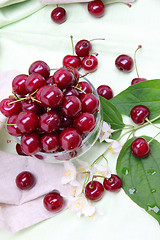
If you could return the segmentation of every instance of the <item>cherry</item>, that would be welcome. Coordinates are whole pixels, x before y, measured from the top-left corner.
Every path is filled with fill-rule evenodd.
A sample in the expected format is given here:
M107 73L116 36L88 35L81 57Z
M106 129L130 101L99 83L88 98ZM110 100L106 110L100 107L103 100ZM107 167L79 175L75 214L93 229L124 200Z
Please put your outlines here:
M122 186L122 182L120 177L114 174L111 174L111 177L107 179L107 178L104 179L103 184L104 188L109 191L114 192L119 190Z
M60 120L60 116L57 112L53 111L50 111L45 113L39 117L39 126L41 130L47 133L50 133L54 132L59 129L61 121Z
M36 180L34 176L31 172L27 171L24 171L20 173L17 176L15 182L16 180L16 184L19 189L24 190L28 190L34 187L34 186L36 182Z
M56 7L51 13L51 19L56 23L60 24L66 21L67 17L67 15L65 9L61 7Z
M16 121L17 123L17 115L15 115L11 116L9 119L8 117L7 124L7 130L10 135L15 136L21 136L21 133L18 127L17 126ZM15 125L10 125L10 124L14 124Z
M88 199L95 201L100 200L104 192L104 188L102 184L100 182L96 181L92 181L88 183L85 188L85 194Z
M46 84L49 85L49 84L52 85L54 84L54 77L53 76L49 76L46 80Z
M84 81L80 82L79 83L79 88L82 90L79 90L79 92L80 96L84 95L84 91L86 93L92 93L92 88L90 84Z
M131 146L131 150L132 154L139 158L144 158L148 156L150 152L150 148L147 142L144 138L140 137L138 138L137 138L132 142Z
M57 150L59 146L59 139L57 135L55 134L44 134L41 139L41 143L42 147L45 152L52 152Z
M64 205L64 200L62 196L57 192L54 191L54 192L49 193L44 197L43 202L45 208L49 211L54 211L56 212L62 210L62 209Z
M95 0L88 3L88 12L93 16L98 18L103 16L105 12L105 7L102 1L100 0Z
M131 85L133 85L137 83L142 82L148 80L145 78L135 78L131 81Z
M111 88L107 85L100 85L97 89L97 93L101 96L108 100L111 100L109 99L113 98L113 92Z
M82 63L80 58L78 57L80 56L72 55L66 55L63 59L63 66L64 66L68 68L68 67L72 67L78 70L81 68Z
M22 105L22 111L30 111L35 113L36 114L40 114L42 112L42 108L37 102L30 100L23 100Z
M70 117L74 117L80 113L81 109L81 101L75 96L68 96L64 97L64 100L62 104L62 112L65 116Z
M40 152L41 148L40 139L39 135L35 133L32 133L28 134L23 134L21 138L21 148L23 152L27 155L33 155L37 153L38 152Z
M58 87L64 89L62 88L66 88L72 86L74 82L74 77L72 73L66 69L65 68L61 68L59 69L55 72L53 76L54 78L54 83L57 84Z
M82 111L85 112L89 112L93 114L95 114L98 110L99 105L99 101L97 97L93 94L91 93L87 93L89 94L85 94L80 98L82 105Z
M8 98L4 99L0 102L0 110L3 115L7 117L12 117L10 116L15 115L19 114L20 110L21 112L21 104L20 102L16 102L16 99Z
M41 87L37 90L35 97L36 100L38 100L38 105L45 107L45 103L44 105L41 101L41 98L40 98L42 90L47 86L45 85Z
M39 60L37 61L34 62L34 64L33 62L29 68L29 74L35 73L39 73L41 75L45 78L48 78L50 74L50 70L49 66L43 61Z
M143 105L135 105L137 106L133 107L130 113L131 119L132 119L134 123L138 124L142 124L144 123L146 118L149 118L150 114L150 110L148 109L149 108Z
M40 100L42 103L43 104L48 107L54 108L59 107L62 102L63 96L63 94L59 87L49 85L42 89L42 90L40 94ZM37 99L37 94L36 97Z
M84 40L80 40L79 43L78 41L75 47L76 54L80 57L84 57L88 55L89 55L90 52L92 48L92 46L90 42L90 41L83 39Z
M25 87L25 83L27 78L28 78L28 75L24 74L19 74L21 75L18 75L13 79L12 84L13 93L15 93L22 96L26 95L28 93Z
M63 149L68 151L77 149L78 148L79 148L82 142L82 138L79 132L74 128L66 128L61 132L60 137L60 144Z
M84 113L80 113L74 120L74 125L77 130L78 130L82 133L87 134L93 130L95 128L96 120L94 115L90 113L86 112Z
M26 79L25 86L26 88L29 93L33 93L34 92L42 86L46 84L45 78L41 75L38 73L33 73Z
M78 83L80 76L79 72L77 71L78 70L72 67L67 68L68 72L69 71L73 74L74 78L73 86L74 85L76 85Z
M115 61L115 66L121 71L126 72L130 72L133 68L134 63L132 58L130 56L126 55L123 54L123 55L118 56Z
M18 155L27 156L25 153L23 153L21 146L18 142L16 145L16 151Z
M98 61L96 57L92 55L87 55L87 56L83 58L82 63L82 68L88 72L93 72L97 69L98 65Z
M24 111L20 113L19 114L17 118L17 126L19 130L23 133L30 133L35 131L38 125L38 119L37 115L33 112L28 111Z
M64 92L63 95L66 96L74 96L79 97L79 93L78 90L74 89L76 88L69 87L71 88L67 88Z
M61 122L61 123L60 127L63 128L72 127L73 125L73 118L71 118L64 116L61 112L61 118L60 116Z

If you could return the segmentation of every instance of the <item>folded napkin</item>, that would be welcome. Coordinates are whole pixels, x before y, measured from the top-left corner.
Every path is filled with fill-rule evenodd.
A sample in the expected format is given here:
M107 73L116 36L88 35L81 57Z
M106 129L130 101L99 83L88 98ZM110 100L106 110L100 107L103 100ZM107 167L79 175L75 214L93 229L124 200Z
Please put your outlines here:
M64 174L64 167L59 164L49 164L34 158L33 157L21 156L15 154L11 154L0 151L0 215L0 228L2 228L12 232L15 232L28 227L50 217L54 216L57 213L49 212L44 208L43 203L43 199L46 194L54 190L59 191L63 195L68 194L71 190L70 186L61 184L61 179ZM23 190L18 189L15 183L15 179L18 174L23 171L29 171L33 173L36 178L36 183L34 187L29 190Z

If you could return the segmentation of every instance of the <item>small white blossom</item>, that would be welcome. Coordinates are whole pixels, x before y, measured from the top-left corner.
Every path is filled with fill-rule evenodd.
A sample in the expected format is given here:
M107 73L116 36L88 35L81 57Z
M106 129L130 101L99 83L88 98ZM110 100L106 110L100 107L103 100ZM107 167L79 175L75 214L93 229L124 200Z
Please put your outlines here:
M92 168L92 174L94 175L98 175L109 178L111 177L111 172L108 166L108 164L105 164L105 166L98 164L94 164Z
M112 132L113 132L115 131L111 129L111 127L107 122L103 121L101 132L99 137L100 141L100 142L107 141L105 140L109 139L110 136Z
M73 182L75 181L76 177L76 169L72 162L70 161L66 162L64 164L65 171L64 174L62 178L62 184L74 183Z
M116 140L108 139L107 142L111 143L109 146L110 151L112 154L115 153L120 153L120 152L122 148L121 144L117 141Z

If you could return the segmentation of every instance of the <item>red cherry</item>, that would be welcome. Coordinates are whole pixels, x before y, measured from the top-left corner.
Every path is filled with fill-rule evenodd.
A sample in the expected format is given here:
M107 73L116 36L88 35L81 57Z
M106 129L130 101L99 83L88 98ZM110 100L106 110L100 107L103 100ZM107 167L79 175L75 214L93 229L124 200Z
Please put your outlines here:
M148 109L149 108L143 105L135 105L137 106L133 107L130 113L131 118L133 121L134 122L137 124L142 124L144 123L146 118L149 118L150 114L150 110Z
M96 181L92 181L88 183L85 188L85 194L88 199L95 201L100 200L102 197L104 192L104 188L102 184L100 182Z
M80 82L79 83L79 88L82 90L79 90L79 92L80 96L84 95L84 91L86 93L92 93L92 88L89 83L88 83L84 81Z
M133 85L137 83L142 82L148 80L145 78L134 78L131 83L131 85Z
M100 85L97 89L97 93L101 96L108 100L112 98L113 98L113 92L111 88L107 85Z
M103 184L104 188L109 191L114 192L119 190L122 186L122 182L119 176L115 175L116 174L111 174L111 177L107 179L107 178L104 179Z
M44 87L40 93L40 100L42 103L43 104L48 107L54 108L59 107L62 102L63 96L63 94L59 87L49 85L45 87ZM37 94L36 97L37 99Z
M56 23L60 24L66 21L67 17L67 15L65 9L61 7L56 7L51 13L51 19Z
M40 98L42 90L46 87L48 86L45 85L41 87L40 87L36 93L35 99L39 101L38 104L39 105L45 107L45 103L44 105L41 101L41 98Z
M36 180L34 176L31 172L27 171L24 171L20 173L17 176L15 182L16 180L16 184L19 189L24 190L28 190L34 187L34 186L36 182Z
M48 194L44 197L43 202L45 208L49 211L54 211L56 212L62 210L62 209L64 205L64 200L62 196L57 192L52 192Z
M78 70L81 68L82 63L80 58L78 57L80 56L70 55L66 55L63 59L63 66L68 67L66 68L72 67Z
M147 142L144 138L140 137L138 138L137 138L132 142L131 146L131 150L132 154L139 158L144 158L148 156L150 152L150 148Z
M78 41L75 47L76 54L80 57L84 57L88 55L89 55L90 52L92 48L92 46L90 42L90 41L83 39L84 40L80 40L79 43Z
M82 138L79 132L74 128L67 128L63 130L60 135L60 144L63 149L68 151L77 149L78 148L79 148L82 142Z
M35 113L36 114L40 114L42 112L42 108L41 107L36 101L28 100L23 100L22 105L22 111L30 111Z
M42 86L44 86L46 83L45 78L41 75L38 73L33 73L26 79L25 86L26 88L29 93L33 93L34 92Z
M46 80L46 84L49 85L49 84L52 85L54 84L54 77L53 76L49 76Z
M79 93L78 90L74 89L76 88L69 87L71 88L67 88L64 92L63 95L66 96L74 96L79 97Z
M81 109L81 101L75 96L68 96L64 97L64 100L62 106L62 112L65 116L70 117L74 117L80 113Z
M9 119L8 117L7 126L7 130L10 135L15 136L21 136L21 131L20 133L19 127L18 129L16 122L17 124L17 119L18 115L15 115L11 116ZM10 125L10 124L14 124L15 125Z
M12 84L13 93L15 93L22 96L26 95L28 93L25 87L25 83L27 78L28 78L28 75L22 74L21 74L17 76L13 79Z
M45 152L51 152L56 151L59 147L59 139L57 135L55 134L44 134L41 139L41 143L42 147Z
M123 55L118 56L115 61L115 66L121 71L126 72L130 72L133 68L134 63L132 58L130 56L126 55L123 54Z
M38 119L37 115L33 112L28 111L24 111L20 113L19 114L17 118L17 126L19 130L23 133L30 133L35 131L38 125Z
M74 77L72 73L66 69L65 68L61 68L59 69L55 72L53 76L54 78L54 82L58 87L62 89L64 88L71 87L73 85L74 81Z
M4 99L0 102L0 110L3 115L7 117L11 117L11 116L19 114L19 113L21 110L21 104L20 102L16 102L16 99L8 98Z
M35 133L32 133L28 134L23 134L21 138L21 148L23 152L27 155L33 155L37 153L38 152L40 152L41 148L40 139L39 135Z
M60 116L57 112L53 111L50 111L45 113L39 117L39 126L41 130L45 132L50 133L57 131L59 129L61 121L60 120Z
M39 73L41 75L45 78L48 78L50 74L50 70L49 66L43 61L39 60L37 61L34 62L34 64L33 62L29 68L29 74L35 73Z
M98 110L99 105L99 101L97 97L93 94L91 93L87 93L89 94L85 94L80 98L82 105L82 111L85 112L89 112L93 114L95 114Z
M80 113L74 120L74 124L75 128L81 132L82 133L87 134L93 130L95 128L96 122L95 116L93 114L86 112L84 113Z
M92 55L87 55L87 56L83 58L82 63L82 68L88 72L93 72L97 69L98 65L98 61L96 57Z
M88 3L88 12L93 16L98 18L103 16L105 12L105 7L102 1L100 0L95 0Z
M73 68L74 67L70 67L66 69L71 72L73 74L74 78L74 80L73 85L77 85L78 81L79 81L80 75L77 69Z
M21 146L18 142L16 145L16 151L18 155L27 156L25 153L23 153Z

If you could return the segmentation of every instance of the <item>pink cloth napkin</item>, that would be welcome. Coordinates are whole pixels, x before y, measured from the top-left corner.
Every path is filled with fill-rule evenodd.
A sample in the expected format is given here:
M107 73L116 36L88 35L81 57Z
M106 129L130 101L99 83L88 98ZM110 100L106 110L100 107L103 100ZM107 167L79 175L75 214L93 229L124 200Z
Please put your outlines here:
M0 215L0 228L2 228L12 232L15 232L28 227L50 217L54 216L57 213L49 212L44 208L43 203L43 199L46 194L54 190L58 190L62 195L66 195L71 190L70 186L61 184L61 179L64 174L64 167L59 164L50 164L34 158L25 156L19 156L15 154L11 154L0 151ZM32 189L28 190L22 190L18 189L15 183L15 179L18 174L23 171L29 171L33 173L36 178L36 185Z

